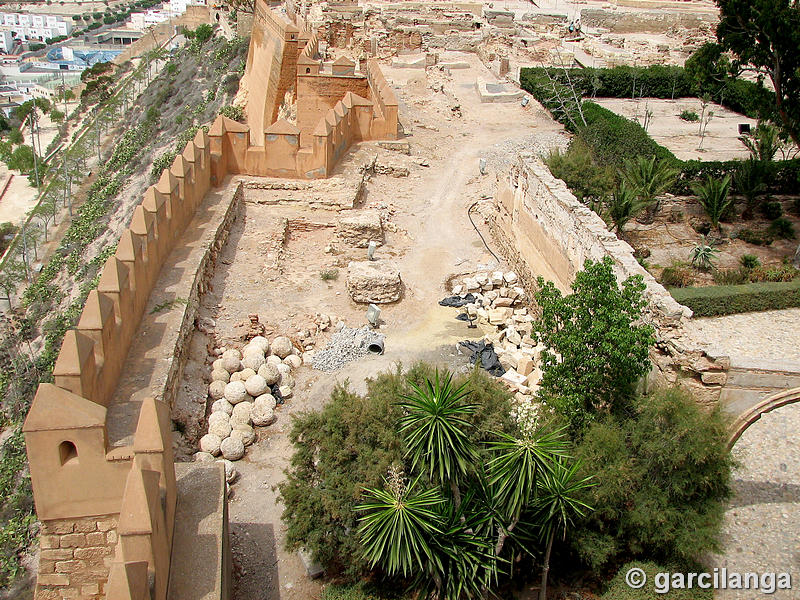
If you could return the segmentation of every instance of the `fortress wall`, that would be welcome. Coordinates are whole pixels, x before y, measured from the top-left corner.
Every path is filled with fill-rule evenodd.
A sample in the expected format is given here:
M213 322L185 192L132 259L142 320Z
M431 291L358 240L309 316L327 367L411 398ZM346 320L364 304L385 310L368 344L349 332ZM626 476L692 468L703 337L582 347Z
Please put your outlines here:
M277 119L279 108L287 92L293 89L296 73L299 28L285 21L268 7L264 0L256 0L254 19L245 75L250 99L247 105L247 121L251 130L251 142L255 145L263 145L263 131Z
M306 138L311 136L320 119L342 99L348 91L364 98L369 98L370 92L367 79L363 77L329 75L297 74L297 124L301 131L303 146L306 142Z
M54 384L40 384L24 425L33 492L38 516L43 525L43 561L35 596L37 600L69 598L128 598L137 589L149 592L148 579L154 580L153 599L166 599L176 495L169 404L149 398L142 403L132 445L110 447L106 414L140 319L163 262L168 257L212 183L211 139L201 131L188 143L156 185L150 187L135 210L130 226L122 235L115 254L107 259L97 289L90 293L76 328L67 332L54 368ZM113 595L108 573L115 569L118 573Z
M386 80L377 61L373 59L369 59L366 64L366 74L369 85L370 93L369 97L375 105L375 117L371 125L370 139L397 139L398 133L398 103L396 95Z
M691 392L698 402L707 406L716 405L723 385L704 381L722 380L731 362L725 357L712 357L682 337L682 327L692 311L677 302L634 258L632 248L609 231L600 217L576 199L561 180L554 178L545 165L534 156L519 156L506 177L498 181L493 212L489 219L492 232L507 259L513 264L529 294L536 289L534 275L541 275L551 280L563 291L568 291L576 273L583 268L584 260L598 261L607 255L613 259L615 275L620 281L635 275L642 277L645 284L644 296L647 302L643 318L655 327L656 343L651 353L654 367L648 383L679 384ZM708 377L708 373L719 373L719 377Z

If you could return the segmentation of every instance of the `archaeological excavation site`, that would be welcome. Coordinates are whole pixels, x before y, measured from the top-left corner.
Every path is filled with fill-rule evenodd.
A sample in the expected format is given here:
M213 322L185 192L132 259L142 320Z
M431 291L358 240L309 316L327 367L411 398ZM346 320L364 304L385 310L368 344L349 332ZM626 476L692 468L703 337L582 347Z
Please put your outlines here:
M89 153L64 185L52 158L46 180L75 189L55 200L34 260L28 238L31 219L3 257L5 270L20 250L24 275L3 300L2 561L0 599L67 600L454 600L495 597L524 600L645 600L667 592L688 600L797 599L800 517L800 247L800 69L788 76L746 50L755 40L794 69L800 62L800 7L789 0L562 0L483 2L439 0L241 0L196 6L180 21L158 24L116 60L105 97L81 96ZM736 19L757 3L781 23L771 29L753 12L742 34ZM715 574L708 586L660 574ZM82 134L64 144L63 174Z

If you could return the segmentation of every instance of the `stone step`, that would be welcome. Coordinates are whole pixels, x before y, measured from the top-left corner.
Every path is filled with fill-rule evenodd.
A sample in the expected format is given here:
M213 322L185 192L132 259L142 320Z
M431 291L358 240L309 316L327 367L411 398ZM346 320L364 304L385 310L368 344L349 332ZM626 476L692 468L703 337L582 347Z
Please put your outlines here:
M731 368L728 372L727 386L743 388L764 389L769 389L777 391L800 387L800 373L796 373L779 371L760 371L742 370L735 368Z

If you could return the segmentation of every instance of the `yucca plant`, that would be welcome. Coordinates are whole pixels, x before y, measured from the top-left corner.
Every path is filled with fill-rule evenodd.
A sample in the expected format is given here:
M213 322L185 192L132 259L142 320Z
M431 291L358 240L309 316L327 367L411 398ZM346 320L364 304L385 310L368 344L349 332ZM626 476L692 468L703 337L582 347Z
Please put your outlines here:
M744 135L740 136L740 140L750 153L752 158L759 161L766 162L771 161L780 148L779 130L775 126L765 122L759 121L754 131Z
M621 180L625 182L628 187L635 191L637 197L647 209L647 221L652 222L660 207L660 202L658 198L670 188L677 178L678 170L670 166L666 160L656 160L655 156L649 158L640 156L635 159L626 160L620 174Z
M405 414L400 421L400 432L405 438L408 448L407 456L411 458L411 471L419 470L436 483L450 486L456 506L460 504L459 483L470 469L478 453L468 435L471 425L466 417L474 413L477 406L463 401L467 395L466 383L455 389L451 373L442 378L437 370L433 380L427 379L422 387L410 382L412 393L403 397L399 405Z
M547 542L543 561L542 578L539 596L539 600L546 600L549 571L549 561L554 539L559 533L565 540L568 527L572 526L575 518L584 516L594 509L582 500L587 489L595 484L590 477L581 477L579 473L581 465L580 461L569 461L560 457L553 464L553 468L543 471L537 482L538 490L535 505L535 520L539 522Z
M730 181L730 176L726 175L721 181L708 176L703 184L695 185L693 189L711 222L714 227L721 232L720 220L727 210L731 207L732 201L729 197Z

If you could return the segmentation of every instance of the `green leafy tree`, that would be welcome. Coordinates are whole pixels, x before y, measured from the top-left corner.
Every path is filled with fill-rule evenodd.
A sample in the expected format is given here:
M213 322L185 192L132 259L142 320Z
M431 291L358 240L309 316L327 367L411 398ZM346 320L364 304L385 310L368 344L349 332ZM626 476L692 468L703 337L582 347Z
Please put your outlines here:
M621 239L624 239L624 227L627 223L638 215L647 206L623 180L607 202L605 214L607 221L612 225L611 229L616 232Z
M19 129L12 129L9 133L8 139L10 143L18 145L24 143L24 137L22 133Z
M718 408L708 411L680 389L667 389L636 401L635 410L626 415L599 420L591 424L575 449L576 459L581 460L581 475L594 477L595 485L585 490L582 500L596 509L580 520L569 539L574 550L591 569L600 570L631 558L647 558L687 568L707 552L719 550L719 533L727 502L731 495L731 470L734 463L727 447L727 420Z
M720 220L732 206L732 201L729 197L730 183L730 176L726 175L722 180L715 179L708 175L705 182L694 186L693 189L712 224L719 231L721 231Z
M618 285L611 258L605 256L601 262L585 261L584 270L577 273L569 295L563 295L553 283L538 277L539 289L534 296L541 310L541 317L534 324L534 339L545 344L546 350L542 352L543 373L539 396L564 417L576 433L599 413L615 412L626 409L633 397L636 384L650 369L649 350L654 341L652 326L639 323L646 302L642 296L645 286L641 276L632 276Z
M800 11L796 0L716 0L720 10L720 21L717 27L717 37L723 49L733 54L735 65L754 70L761 76L768 77L775 91L775 106L780 123L796 145L800 146L800 104L796 101L800 94Z
M671 167L666 160L658 160L654 157L640 156L634 159L630 159L626 161L620 173L620 177L630 189L634 190L641 203L647 207L649 221L651 221L657 213L660 207L659 197L671 187L677 178L678 173L677 169Z
M718 43L706 42L685 61L685 72L691 81L697 93L712 90L712 94L715 98L726 85L731 74L732 66L728 57Z

